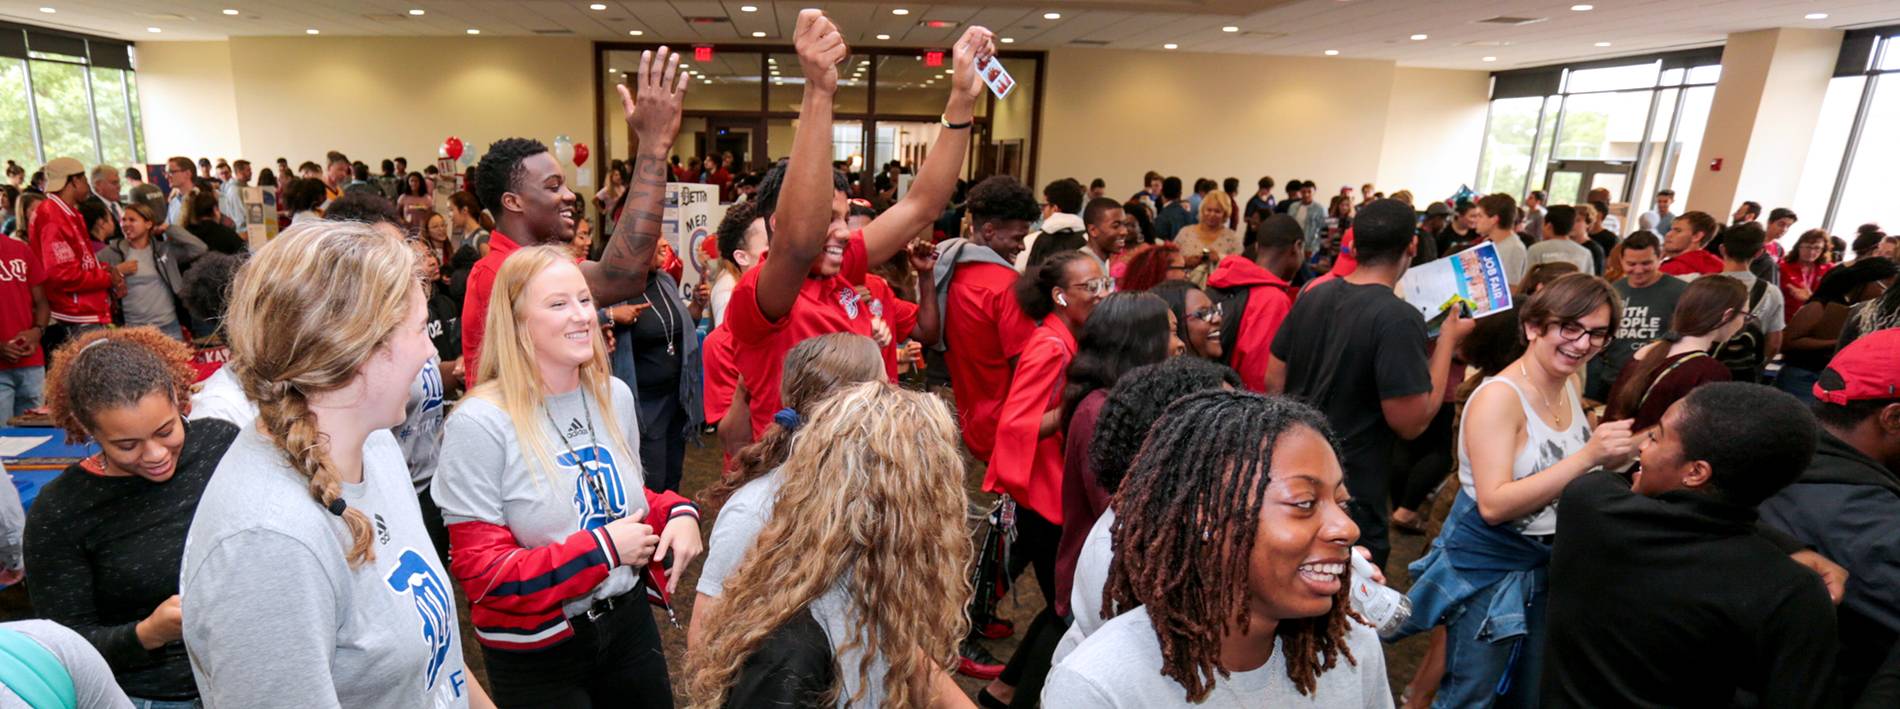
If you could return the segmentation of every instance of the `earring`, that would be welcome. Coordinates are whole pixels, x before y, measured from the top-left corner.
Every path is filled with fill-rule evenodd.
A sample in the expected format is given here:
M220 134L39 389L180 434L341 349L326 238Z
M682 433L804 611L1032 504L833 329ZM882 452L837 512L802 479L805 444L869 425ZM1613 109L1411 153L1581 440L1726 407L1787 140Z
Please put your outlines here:
M1065 307L1068 305L1065 298L1063 294L1057 293L1055 297L1055 301L1058 306Z

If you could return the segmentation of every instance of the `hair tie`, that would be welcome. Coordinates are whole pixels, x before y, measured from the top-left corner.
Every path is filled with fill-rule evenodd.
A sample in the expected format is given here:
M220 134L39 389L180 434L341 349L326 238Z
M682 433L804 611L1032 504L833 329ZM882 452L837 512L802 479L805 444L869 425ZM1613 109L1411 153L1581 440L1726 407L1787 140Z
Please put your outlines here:
M801 419L797 411L792 408L788 407L777 411L773 418L774 422L788 431L795 431L801 424Z
M347 507L347 503L343 498L339 497L332 500L327 506L328 511L334 515L340 517L344 516Z

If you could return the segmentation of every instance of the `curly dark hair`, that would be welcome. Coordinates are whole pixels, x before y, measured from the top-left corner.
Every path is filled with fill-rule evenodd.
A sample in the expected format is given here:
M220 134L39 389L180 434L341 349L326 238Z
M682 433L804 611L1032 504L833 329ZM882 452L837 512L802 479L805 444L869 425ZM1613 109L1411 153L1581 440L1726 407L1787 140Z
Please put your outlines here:
M730 263L734 263L734 254L744 246L746 233L755 219L760 215L756 201L737 202L729 207L717 228L716 241L721 258Z
M971 217L973 226L980 226L986 223L1011 220L1030 221L1036 220L1040 214L1040 208L1034 193L1025 185L1010 175L996 175L983 180L970 189L965 205Z
M1103 608L1147 608L1164 658L1161 673L1185 688L1187 702L1200 702L1211 692L1215 677L1228 674L1219 664L1222 637L1232 628L1243 634L1249 629L1248 582L1253 550L1269 481L1269 464L1279 436L1302 427L1319 433L1338 451L1324 416L1310 406L1287 397L1269 397L1245 391L1199 391L1172 404L1155 424L1113 502L1117 515L1112 531L1115 548L1140 552L1115 555L1104 590ZM1326 615L1280 620L1274 632L1285 654L1288 677L1302 694L1312 695L1320 675L1336 666L1340 657L1357 664L1347 642L1348 622L1364 622L1349 608L1349 583L1342 585Z
M757 216L769 218L775 213L779 194L782 188L789 159L778 162L763 175L757 187L752 201L756 204ZM849 184L843 173L833 169L834 191L849 192Z
M514 185L523 172L521 166L522 161L532 156L548 152L547 146L539 141L531 138L504 138L491 144L482 157L478 166L474 191L485 208L498 219L503 214L502 199L504 194L515 189Z
M1220 388L1224 385L1237 390L1244 385L1237 372L1224 365L1195 357L1179 356L1160 363L1141 366L1126 372L1112 387L1098 417L1089 453L1090 463L1103 490L1112 495L1120 488L1123 477L1142 446L1149 430L1171 403L1192 393Z
M54 356L45 381L45 398L51 421L65 432L68 443L89 441L96 414L105 410L134 405L152 393L166 393L181 413L188 404L196 373L191 363L194 352L189 346L151 327L133 327L91 331L62 345Z
M294 214L301 212L314 210L322 204L326 196L325 187L322 181L314 178L294 178L283 189L282 200L287 210Z
M190 315L199 320L214 324L214 330L220 330L229 305L231 287L241 266L247 261L246 256L225 254L217 252L207 252L194 261L191 269L184 274L183 293L183 302Z
M370 225L391 224L401 227L400 213L394 203L380 194L365 190L349 191L331 201L324 213L324 218L329 221L352 221Z

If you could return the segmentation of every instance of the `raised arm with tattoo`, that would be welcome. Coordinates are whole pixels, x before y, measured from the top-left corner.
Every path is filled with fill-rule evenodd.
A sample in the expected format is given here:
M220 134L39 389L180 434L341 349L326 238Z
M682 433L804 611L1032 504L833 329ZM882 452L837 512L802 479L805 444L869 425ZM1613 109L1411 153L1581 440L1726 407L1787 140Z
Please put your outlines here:
M656 51L642 51L635 87L631 92L625 84L617 85L627 123L638 143L624 209L599 262L584 262L580 268L597 303L619 303L645 292L660 232L667 179L667 159L681 124L681 111L689 77L678 68L679 56L663 46Z

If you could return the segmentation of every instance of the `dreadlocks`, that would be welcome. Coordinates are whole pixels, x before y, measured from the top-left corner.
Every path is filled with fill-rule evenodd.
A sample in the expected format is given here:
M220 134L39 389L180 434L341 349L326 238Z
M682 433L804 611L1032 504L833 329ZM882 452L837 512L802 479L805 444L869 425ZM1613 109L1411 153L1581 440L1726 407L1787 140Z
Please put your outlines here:
M1261 511L1269 481L1269 464L1279 436L1302 426L1333 440L1322 414L1297 401L1232 390L1201 391L1174 402L1157 422L1123 480L1113 504L1117 514L1113 532L1115 555L1104 590L1104 608L1146 607L1162 649L1162 673L1187 689L1186 701L1199 703L1211 693L1216 676L1230 675L1220 664L1221 638L1229 632L1248 632L1248 575ZM1280 620L1275 631L1285 657L1289 678L1303 695L1313 694L1320 674L1335 667L1340 656L1356 664L1346 641L1351 612L1345 583L1325 616Z

